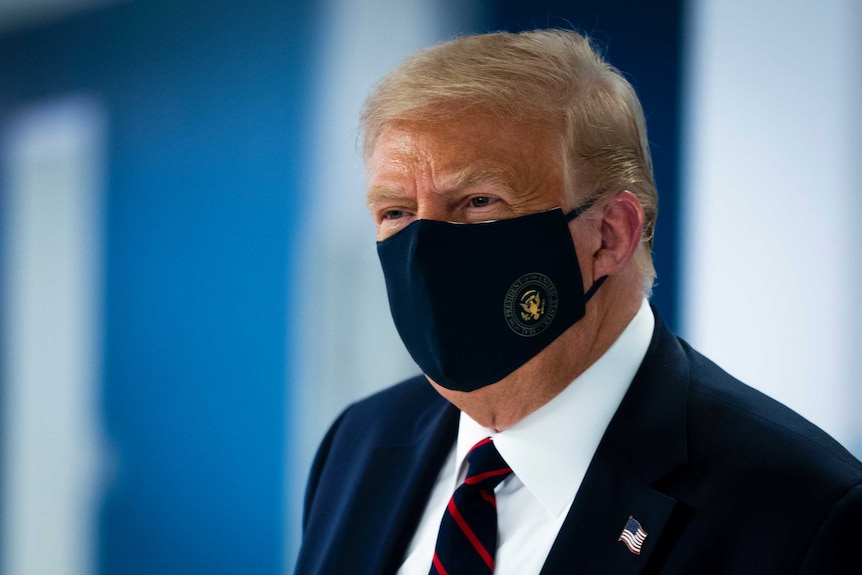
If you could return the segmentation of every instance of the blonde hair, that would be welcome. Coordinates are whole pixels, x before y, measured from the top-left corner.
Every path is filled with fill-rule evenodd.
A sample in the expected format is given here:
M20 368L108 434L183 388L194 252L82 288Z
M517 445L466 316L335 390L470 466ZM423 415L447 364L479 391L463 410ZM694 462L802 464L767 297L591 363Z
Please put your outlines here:
M647 292L656 276L651 254L658 199L653 176L644 115L634 89L618 70L603 59L587 38L575 32L563 30L538 30L519 34L497 33L461 37L417 52L381 80L366 101L361 116L365 158L369 157L380 134L395 121L445 122L476 113L491 114L502 119L523 122L539 122L554 127L560 134L563 163L568 191L576 201L598 201L627 189L637 196L645 211L645 223L636 260Z

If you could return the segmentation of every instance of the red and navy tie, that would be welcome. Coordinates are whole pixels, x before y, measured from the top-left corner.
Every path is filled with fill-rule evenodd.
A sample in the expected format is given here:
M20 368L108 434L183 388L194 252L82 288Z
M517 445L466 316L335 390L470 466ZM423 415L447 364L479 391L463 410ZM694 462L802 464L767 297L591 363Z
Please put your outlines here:
M470 575L491 574L494 570L494 558L497 542L497 514L494 488L512 472L494 446L491 438L486 438L474 445L467 456L468 470L466 480L455 492L449 502L441 523L431 568L430 575Z

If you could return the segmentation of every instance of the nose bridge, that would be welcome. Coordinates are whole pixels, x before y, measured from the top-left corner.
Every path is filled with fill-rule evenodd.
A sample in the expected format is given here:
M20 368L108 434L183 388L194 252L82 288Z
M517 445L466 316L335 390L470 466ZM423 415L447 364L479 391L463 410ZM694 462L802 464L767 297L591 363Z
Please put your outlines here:
M417 194L417 210L416 214L417 218L422 219L444 221L452 221L451 209L448 201L444 194L428 190L430 191L422 191Z

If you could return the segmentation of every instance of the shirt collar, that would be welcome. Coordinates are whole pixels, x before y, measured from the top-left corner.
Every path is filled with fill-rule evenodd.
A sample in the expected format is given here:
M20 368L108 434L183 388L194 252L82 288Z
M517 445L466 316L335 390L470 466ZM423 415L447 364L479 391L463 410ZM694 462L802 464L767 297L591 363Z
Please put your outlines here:
M455 485L461 482L465 473L464 462L469 449L479 440L491 435L498 450L520 480L547 512L555 516L565 511L577 492L594 453L604 433L644 358L652 336L655 320L648 302L645 298L638 312L611 347L593 364L552 400L510 428L498 433L481 426L465 413L461 413L456 451Z

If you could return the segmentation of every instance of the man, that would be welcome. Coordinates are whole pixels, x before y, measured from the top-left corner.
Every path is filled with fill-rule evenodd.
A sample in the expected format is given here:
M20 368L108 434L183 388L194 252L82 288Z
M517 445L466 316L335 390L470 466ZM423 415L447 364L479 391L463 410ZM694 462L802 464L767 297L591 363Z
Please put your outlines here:
M646 300L655 275L650 254L657 204L643 114L631 85L578 35L564 30L464 37L416 54L383 79L368 100L363 115L368 204L378 229L378 244L395 324L423 374L350 406L334 423L318 452L308 486L298 574L385 573L681 573L829 573L858 566L855 550L862 537L862 465L827 435L786 408L730 377L667 330ZM481 472L481 454L495 463Z

